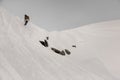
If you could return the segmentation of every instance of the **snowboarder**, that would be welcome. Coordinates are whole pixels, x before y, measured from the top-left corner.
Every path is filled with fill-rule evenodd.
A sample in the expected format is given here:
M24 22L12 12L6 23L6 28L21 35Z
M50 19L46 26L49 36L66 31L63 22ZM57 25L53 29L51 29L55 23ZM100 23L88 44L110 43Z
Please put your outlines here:
M29 16L25 14L24 17L25 25L24 23L25 27L30 19Z

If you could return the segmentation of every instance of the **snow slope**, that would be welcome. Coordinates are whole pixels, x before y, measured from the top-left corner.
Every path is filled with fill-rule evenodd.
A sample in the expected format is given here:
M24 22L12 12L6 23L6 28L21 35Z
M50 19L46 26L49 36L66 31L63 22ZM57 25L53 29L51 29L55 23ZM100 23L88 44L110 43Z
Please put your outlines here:
M63 31L57 32L59 31L49 32L47 31L38 27L30 22L27 26L24 26L24 22L22 21L17 17L10 15L4 9L0 8L0 80L119 80L120 73L119 64L119 51L120 53L119 47L120 41L119 43L120 38L119 33L120 33L120 29L119 25L120 21L115 21L102 23L98 24L94 24L82 27L75 29ZM51 50L51 46L52 47L62 50L67 49L71 51L71 55L67 55L63 56L56 53ZM49 47L45 47L39 43L39 40L44 40L48 35L49 37L49 41L48 39ZM72 45L76 45L76 48L72 47Z
M51 38L52 40L50 41L54 41L56 43L55 41L59 40L59 44L56 44L54 45L59 47L57 48L67 48L72 51L72 53L70 57L69 55L70 59L71 59L78 64L79 64L88 70L98 74L99 75L105 77L106 73L110 75L111 74L120 79L120 61L119 63L120 57L120 38L120 20L114 20L116 21L111 21L99 23L87 25L82 27L69 30L67 30L59 32L53 32L49 34L53 36ZM74 44L78 47L76 48L72 48L71 45ZM101 65L101 68L104 68L104 70L101 70L100 67ZM106 70L108 71L104 72L106 68ZM99 68L99 72L98 70Z

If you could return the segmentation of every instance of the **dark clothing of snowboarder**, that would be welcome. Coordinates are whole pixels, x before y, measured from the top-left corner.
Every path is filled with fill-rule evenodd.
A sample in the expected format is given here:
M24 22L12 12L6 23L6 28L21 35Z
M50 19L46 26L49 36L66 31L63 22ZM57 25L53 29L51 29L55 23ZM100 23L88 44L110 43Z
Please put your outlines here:
M23 25L27 25L28 21L30 20L29 16L25 14L24 17L25 24Z

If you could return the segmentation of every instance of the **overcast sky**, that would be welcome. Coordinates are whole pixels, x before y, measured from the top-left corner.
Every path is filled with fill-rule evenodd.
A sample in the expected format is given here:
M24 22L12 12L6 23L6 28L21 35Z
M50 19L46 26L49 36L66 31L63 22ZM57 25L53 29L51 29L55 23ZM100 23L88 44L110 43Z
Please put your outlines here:
M103 21L112 20L120 19L120 0L0 0L0 4L3 8L4 7L10 12L15 15L21 17L19 18L23 19L24 14L28 14L31 18L31 21L35 24L41 27L42 28L46 29L50 31L57 30L62 30L69 29L92 23L99 22Z

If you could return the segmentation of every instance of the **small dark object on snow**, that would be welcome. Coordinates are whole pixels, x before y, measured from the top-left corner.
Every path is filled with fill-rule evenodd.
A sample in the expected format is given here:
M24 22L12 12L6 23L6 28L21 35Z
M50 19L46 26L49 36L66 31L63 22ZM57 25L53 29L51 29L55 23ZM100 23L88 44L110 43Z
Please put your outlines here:
M25 24L23 25L27 25L28 21L30 20L29 16L25 14L24 17Z
M45 47L46 47L45 44L45 42L43 41L38 41Z
M46 48L47 46L48 48L48 44L47 40L44 40Z
M61 53L61 51L57 49L53 48L50 49L57 53Z
M59 50L54 48L51 48L51 50L52 50L56 53L60 54L61 55L66 55Z
M71 46L76 48L76 45L73 45Z
M65 53L62 49L61 54L64 55L65 55Z
M65 49L65 51L69 56L71 53L69 50Z
M45 39L44 41L39 41L44 47L48 47L48 43Z
M49 40L49 37L46 37L47 40Z

